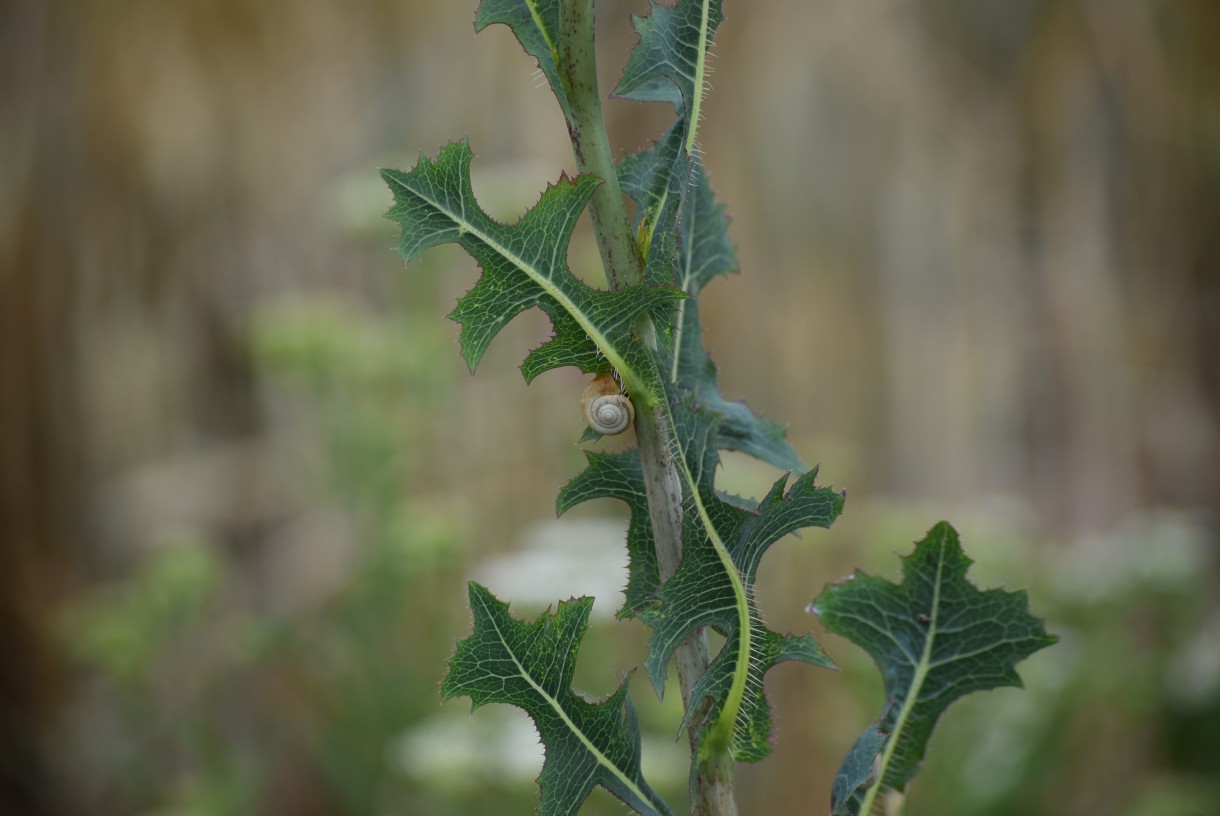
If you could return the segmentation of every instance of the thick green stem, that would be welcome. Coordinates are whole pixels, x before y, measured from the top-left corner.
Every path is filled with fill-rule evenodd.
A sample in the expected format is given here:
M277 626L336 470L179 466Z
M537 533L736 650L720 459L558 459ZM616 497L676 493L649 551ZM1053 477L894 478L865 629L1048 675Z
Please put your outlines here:
M568 126L579 171L602 178L604 182L595 192L589 206L597 242L610 287L616 290L642 281L642 267L639 252L630 227L605 127L597 78L594 39L593 0L562 0L560 10L560 35L556 47L557 66L571 112Z
M597 79L594 45L593 0L560 0L560 41L556 44L558 69L572 115L568 124L579 171L604 179L590 202L590 212L607 279L612 290L642 282L642 265L639 250L632 234L605 127ZM637 410L636 427L661 578L667 581L677 570L682 558L683 495L681 478L672 457L674 451L664 405L650 410ZM691 809L692 816L738 816L733 791L732 760L727 754L716 757L698 770ZM677 650L675 658L684 707L704 704L692 698L693 686L710 664L710 654L704 630L698 630ZM640 329L644 340L655 343L653 327L646 317ZM691 731L691 747L695 749L695 733Z

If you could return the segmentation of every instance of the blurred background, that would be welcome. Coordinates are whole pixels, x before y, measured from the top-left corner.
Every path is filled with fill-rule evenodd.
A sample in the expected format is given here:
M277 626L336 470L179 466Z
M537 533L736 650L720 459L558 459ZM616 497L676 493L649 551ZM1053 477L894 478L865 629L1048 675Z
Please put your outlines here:
M511 220L573 161L557 106L507 28L472 32L474 1L41 0L0 6L0 813L170 816L530 814L541 754L528 719L516 709L439 702L438 685L455 640L469 633L465 580L480 579L527 617L572 594L598 596L576 687L600 697L645 656L642 625L616 622L626 508L606 501L554 519L553 494L581 468L578 373L553 372L527 388L514 367L548 330L537 312L513 322L470 378L445 315L477 276L472 261L448 246L403 270L377 167L405 167L465 134L476 152L474 187L488 212ZM702 310L724 393L789 426L796 449L850 498L836 527L779 543L763 563L758 598L773 629L820 631L804 607L823 585L859 568L896 577L899 555L941 517L961 530L978 585L1028 589L1032 607L1063 640L1021 665L1027 688L975 695L948 712L908 801L910 815L1215 816L1220 800L1220 7L1212 0L776 0L758 5L729 0L700 138L713 186L728 205L744 274L709 287ZM882 706L879 680L862 651L819 632L842 673L784 664L768 675L778 726L774 756L738 772L742 814L824 814L838 761ZM649 778L683 809L686 767L675 692L663 704L635 677ZM635 38L627 18L647 3L598 0L603 89L611 88ZM659 135L671 111L612 100L605 109L613 141L625 153ZM722 486L757 495L777 474L743 457L726 456ZM595 283L601 274L586 223L572 246L572 267ZM619 814L622 807L598 790L581 813Z

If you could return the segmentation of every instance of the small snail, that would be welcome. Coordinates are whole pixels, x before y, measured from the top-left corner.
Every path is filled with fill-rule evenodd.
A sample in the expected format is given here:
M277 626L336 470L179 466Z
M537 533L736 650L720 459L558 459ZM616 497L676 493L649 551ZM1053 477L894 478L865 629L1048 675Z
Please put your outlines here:
M624 432L634 419L634 410L630 400L613 374L608 372L598 375L586 388L581 399L582 413L585 421L592 430L603 435L614 435Z

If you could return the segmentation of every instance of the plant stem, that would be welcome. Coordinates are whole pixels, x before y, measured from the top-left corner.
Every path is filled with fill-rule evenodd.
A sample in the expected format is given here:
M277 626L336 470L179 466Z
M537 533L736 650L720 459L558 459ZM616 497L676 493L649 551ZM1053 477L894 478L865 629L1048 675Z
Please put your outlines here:
M556 47L557 66L571 112L568 127L579 171L596 176L605 182L594 192L589 208L597 242L610 288L616 290L642 281L642 266L638 248L632 235L605 127L597 76L594 40L593 0L560 0L560 34Z
M676 572L682 558L682 488L680 478L671 457L674 447L670 444L668 423L663 414L663 407L637 413L635 428L640 451L661 579L666 582ZM731 756L720 754L699 768L695 780L691 810L692 816L738 816L734 795ZM675 659L684 708L689 710L692 705L703 706L702 701L692 699L693 686L710 664L710 653L704 630L699 628L676 650ZM696 761L696 731L690 730L692 761ZM693 720L696 724L703 718L697 713Z
M579 172L594 174L605 181L593 195L589 208L609 287L615 290L642 282L642 262L632 234L605 127L597 78L594 45L593 0L561 0L557 65L571 113L568 125ZM674 576L682 559L683 494L681 481L675 465L665 405L649 410L638 410L635 425L662 582ZM700 767L696 776L691 816L738 816L733 791L732 758L721 754ZM700 628L677 651L675 657L684 708L704 704L692 698L692 689L711 661L705 633ZM655 333L646 317L640 330L644 340L655 344ZM690 732L693 762L695 745L695 729Z

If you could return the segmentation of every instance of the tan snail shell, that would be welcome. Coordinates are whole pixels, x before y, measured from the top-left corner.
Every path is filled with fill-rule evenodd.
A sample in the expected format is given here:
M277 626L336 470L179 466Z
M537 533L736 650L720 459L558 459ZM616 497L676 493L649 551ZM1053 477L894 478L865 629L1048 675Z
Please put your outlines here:
M581 402L583 418L591 429L602 435L614 435L624 432L634 421L634 409L630 400L612 374L608 372L599 375L585 388Z

